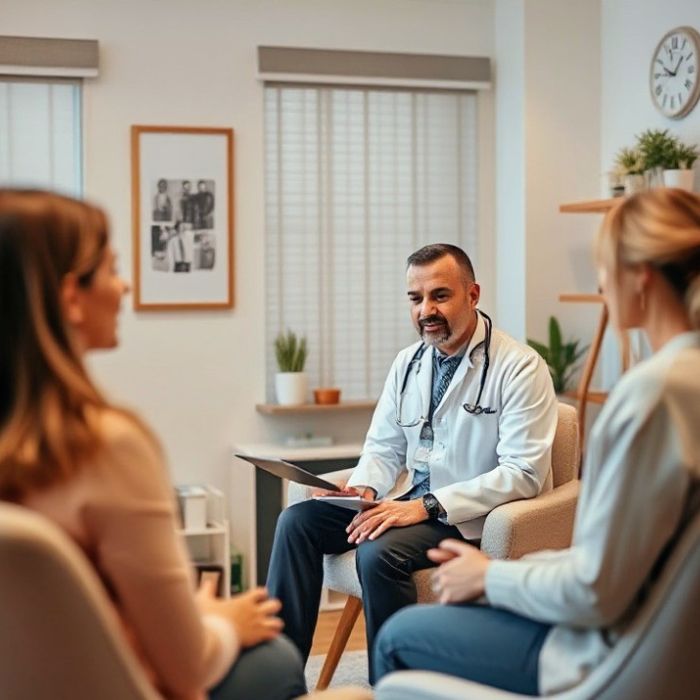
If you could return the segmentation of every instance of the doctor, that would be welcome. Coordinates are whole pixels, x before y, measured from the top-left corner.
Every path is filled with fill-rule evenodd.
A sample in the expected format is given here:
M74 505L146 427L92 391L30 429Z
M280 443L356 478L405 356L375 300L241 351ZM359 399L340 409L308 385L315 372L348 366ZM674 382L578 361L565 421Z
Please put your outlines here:
M477 309L481 291L468 256L459 247L435 243L413 253L407 260L407 292L412 320L421 340L400 352L390 370L368 432L361 458L345 488L346 494L384 501L361 514L314 500L296 504L282 512L278 521L267 583L271 595L282 600L285 631L307 658L318 613L324 553L341 553L357 546L357 566L362 588L369 652L377 632L388 616L417 600L411 573L434 565L424 553L448 536L479 542L485 517L494 507L509 501L535 496L551 488L551 447L557 423L556 401L548 369L539 355L492 326L491 318Z

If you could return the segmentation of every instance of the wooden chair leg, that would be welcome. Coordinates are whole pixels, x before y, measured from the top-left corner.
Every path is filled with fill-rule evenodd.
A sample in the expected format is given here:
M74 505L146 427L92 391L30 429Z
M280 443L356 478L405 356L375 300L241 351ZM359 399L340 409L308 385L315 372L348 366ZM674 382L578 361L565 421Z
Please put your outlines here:
M341 656L344 651L353 628L362 609L362 600L353 596L349 596L332 640L322 668L316 688L318 690L325 690L331 682Z

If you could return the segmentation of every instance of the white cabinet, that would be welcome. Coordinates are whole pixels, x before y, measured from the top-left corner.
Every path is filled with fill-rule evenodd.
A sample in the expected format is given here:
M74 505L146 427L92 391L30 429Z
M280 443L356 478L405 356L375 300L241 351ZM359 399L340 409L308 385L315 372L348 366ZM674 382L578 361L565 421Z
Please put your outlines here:
M225 517L226 509L225 497L223 492L209 485L175 486L181 513L181 522L186 525L178 531L183 537L193 563L200 571L206 571L208 567L219 568L221 577L219 590L228 598L230 591L230 557L229 524Z
M183 536L193 564L197 566L206 567L207 565L220 567L222 572L223 586L222 590L226 598L230 593L230 554L228 521L224 520L220 522L208 523L205 528L199 529L179 530L178 532Z

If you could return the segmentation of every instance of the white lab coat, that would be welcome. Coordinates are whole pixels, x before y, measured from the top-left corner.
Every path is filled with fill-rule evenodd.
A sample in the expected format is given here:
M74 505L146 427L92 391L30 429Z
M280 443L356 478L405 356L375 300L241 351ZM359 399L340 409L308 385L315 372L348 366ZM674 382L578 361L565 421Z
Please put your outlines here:
M447 522L456 525L464 537L475 540L481 536L485 516L495 507L508 501L532 497L551 489L551 447L557 423L557 403L548 369L538 354L497 329L492 330L489 368L480 405L495 409L495 413L469 414L462 407L464 403L476 403L484 358L485 320L479 315L476 328L465 355L433 417L434 442L429 461L431 490L446 511ZM396 422L399 393L406 370L420 342L400 351L391 368L372 420L359 461L347 486L361 485L374 487L378 497L394 498L410 490L413 482L415 452L418 445L421 426L402 428ZM401 423L408 423L428 414L432 385L433 347L422 355L419 372L415 364L407 383L402 408Z

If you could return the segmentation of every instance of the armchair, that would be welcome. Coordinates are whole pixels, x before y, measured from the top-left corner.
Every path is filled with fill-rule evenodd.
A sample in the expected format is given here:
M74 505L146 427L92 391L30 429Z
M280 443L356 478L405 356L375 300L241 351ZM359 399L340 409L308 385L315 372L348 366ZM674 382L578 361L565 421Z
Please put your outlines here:
M0 628L0 697L27 700L47 698L99 698L103 700L160 700L131 651L124 642L119 622L97 577L77 547L56 527L43 517L19 506L0 503L0 608L3 612Z
M580 464L577 413L572 406L559 403L558 423L552 450L552 466L553 490L531 499L514 501L495 508L486 518L481 543L481 549L494 558L517 558L528 552L544 549L557 549L567 547L570 543L579 488L578 476ZM355 550L339 555L325 555L324 560L324 586L349 596L347 601L319 677L317 688L322 690L328 687L362 607L362 592L355 566ZM430 583L431 569L416 572L413 576L417 591L418 602L433 602L435 598ZM296 484L289 484L289 504L295 503L309 497L312 489ZM326 479L338 483L347 479L351 469L324 475Z

